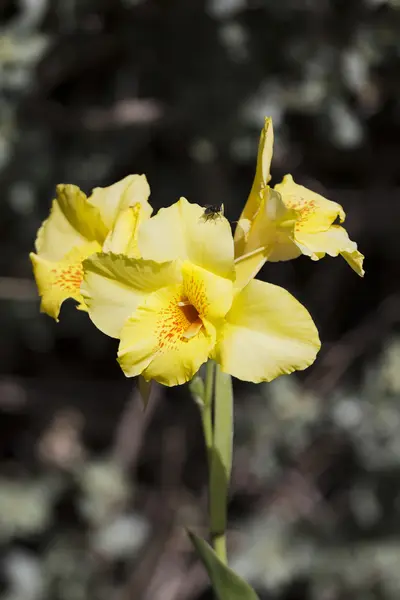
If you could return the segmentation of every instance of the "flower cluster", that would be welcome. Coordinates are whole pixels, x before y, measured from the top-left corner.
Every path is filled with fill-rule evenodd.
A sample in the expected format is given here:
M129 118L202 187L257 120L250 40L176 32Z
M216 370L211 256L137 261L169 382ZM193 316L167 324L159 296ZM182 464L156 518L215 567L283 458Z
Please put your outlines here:
M149 201L150 190L145 175L131 175L107 188L95 188L89 198L75 185L59 185L50 215L39 230L36 241L36 253L30 254L41 299L41 309L57 320L62 302L72 297L102 332L119 340L118 360L126 376L142 375L147 381L154 379L168 387L189 381L209 357L220 364L222 370L240 379L254 382L269 381L282 374L304 369L313 362L320 347L318 332L307 310L286 290L254 278L266 260L286 260L305 254L316 260L327 254L340 255L362 276L362 256L343 228L334 223L338 216L342 222L345 214L340 206L295 183L289 174L273 189L268 186L273 139L271 119L267 119L261 137L255 181L233 237L230 225L222 213L204 219L204 207L189 202L184 198L153 216Z

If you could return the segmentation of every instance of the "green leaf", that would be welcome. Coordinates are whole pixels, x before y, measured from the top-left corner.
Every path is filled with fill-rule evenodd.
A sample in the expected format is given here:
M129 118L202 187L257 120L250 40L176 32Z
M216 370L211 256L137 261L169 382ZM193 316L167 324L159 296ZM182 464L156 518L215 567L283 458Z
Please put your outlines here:
M258 596L252 588L242 579L219 559L209 544L189 530L188 534L197 553L207 571L211 581L214 592L219 600L259 600Z
M150 398L152 386L152 380L148 381L147 381L140 375L139 374L138 381L138 385L139 393L141 397L144 407L145 408L146 408Z
M192 379L189 384L189 388L191 393L194 400L201 408L204 406L205 398L205 388L203 379L199 375L195 375Z

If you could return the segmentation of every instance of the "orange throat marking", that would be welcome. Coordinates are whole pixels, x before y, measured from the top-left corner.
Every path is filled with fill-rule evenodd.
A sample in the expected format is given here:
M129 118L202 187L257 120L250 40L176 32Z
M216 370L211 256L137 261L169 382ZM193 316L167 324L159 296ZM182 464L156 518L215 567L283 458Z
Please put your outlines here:
M66 291L69 291L74 293L79 292L80 286L82 282L83 276L83 270L81 262L68 265L63 268L56 268L51 270L54 276L53 284L57 286Z
M182 342L187 342L198 334L204 326L198 311L186 298L174 298L165 309L160 312L160 319L158 323L157 330L158 344L160 349L173 348Z

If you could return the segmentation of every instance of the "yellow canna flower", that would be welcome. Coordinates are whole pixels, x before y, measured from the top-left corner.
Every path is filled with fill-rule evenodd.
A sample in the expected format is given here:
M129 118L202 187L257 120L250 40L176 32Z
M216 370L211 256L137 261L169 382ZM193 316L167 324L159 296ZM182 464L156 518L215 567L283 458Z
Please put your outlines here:
M150 190L145 175L131 175L106 188L95 188L89 198L75 185L58 185L56 198L53 202L49 218L44 222L38 232L35 244L36 253L30 253L35 278L41 298L41 310L57 320L62 302L68 298L73 298L79 303L78 308L86 310L80 290L83 274L82 261L89 256L104 249L117 252L123 251L132 256L137 256L136 238L139 224L143 219L150 217L152 209L148 201Z
M98 254L84 261L84 278L81 289L90 317L97 327L106 334L120 339L118 360L126 376L142 375L147 381L153 379L167 386L182 384L190 380L204 362L210 357L219 362L223 370L241 379L254 382L268 381L282 374L305 368L313 362L320 346L317 330L307 310L284 289L259 281L250 281L242 291L235 286L234 247L230 225L224 217L209 221L202 219L205 209L182 198L178 202L143 223L139 231L138 242L141 259L110 252Z
M357 244L350 239L345 229L336 223L337 218L342 223L345 219L345 212L341 206L306 188L295 183L291 175L286 175L281 182L273 188L269 186L273 141L273 128L271 119L267 117L260 139L255 179L248 199L240 218L235 233L235 255L237 262L238 279L243 282L252 278L267 260L272 261L290 260L304 254L316 261L328 254L332 256L341 255L360 276L364 276L363 263L364 256L357 250Z

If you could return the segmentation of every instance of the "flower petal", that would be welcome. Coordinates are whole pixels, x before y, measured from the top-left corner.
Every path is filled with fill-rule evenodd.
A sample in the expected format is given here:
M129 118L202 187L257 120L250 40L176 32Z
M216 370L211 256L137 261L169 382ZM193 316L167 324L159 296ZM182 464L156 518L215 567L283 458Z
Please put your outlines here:
M140 256L138 245L138 238L139 226L144 219L148 218L141 204L138 203L133 206L119 212L114 226L108 235L103 246L103 252L111 252L115 254L122 254L135 258L139 258Z
M274 189L282 195L282 199L286 207L295 213L296 217L295 229L295 233L302 231L312 233L326 231L338 217L342 223L345 219L345 214L343 208L337 203L331 201L301 185L296 184L291 175L285 175L281 183L276 185Z
M268 250L265 246L240 257L235 261L236 276L234 284L235 290L241 290L255 277L268 259Z
M233 281L219 276L193 264L188 261L184 261L182 268L184 292L190 302L199 312L200 316L212 321L224 317L230 308L233 300Z
M92 242L73 249L60 261L50 261L37 254L31 253L30 258L32 262L34 274L39 293L41 297L41 311L46 313L58 321L61 304L68 298L74 299L82 305L78 308L84 308L84 303L83 298L80 292L80 287L83 275L82 260L94 253L100 250L100 246L96 242Z
M249 224L254 218L257 212L265 190L271 178L270 173L270 169L273 151L273 142L274 140L272 119L266 117L263 129L261 133L258 151L256 171L252 187L247 201L241 215L236 228L234 237L235 243L235 253L237 256L243 254L243 247L246 242L246 231L248 230Z
M74 248L81 246L89 242L97 242L102 244L107 234L107 230L97 209L90 204L85 195L77 186L68 184L59 184L57 188L57 197L53 202L49 218L44 222L39 230L35 244L36 251L44 258L53 261L61 260L69 252Z
M168 208L163 208L153 217L141 225L139 233L139 248L141 255L145 258L157 261L173 260L178 259L187 260L222 277L233 279L234 275L233 256L233 241L230 225L224 216L220 216L214 220L203 220L204 207L190 203L183 197L177 202Z
M157 263L145 260L129 258L123 255L100 253L83 262L84 278L81 287L81 292L87 305L90 318L99 329L109 336L118 338L122 327L125 321L146 296L159 288L166 286L181 280L179 265L173 262Z
M133 314L126 322L121 332L121 340L118 353L118 360L124 373L129 377L141 374L147 380L153 379L166 386L180 385L190 380L207 359L215 343L215 329L208 323L193 336L184 338L184 333L190 325L190 318L186 318L184 307L179 307L179 301L184 293L182 285L176 285L161 289L147 297L146 302L140 305Z
M110 186L104 188L98 187L94 189L89 199L92 204L98 208L108 229L111 229L114 225L116 217L119 211L126 209L138 203L142 205L144 214L149 217L152 212L152 208L148 201L150 194L150 188L145 175L130 175Z
M57 187L57 201L63 213L73 227L77 231L89 241L95 241L102 243L107 235L108 230L97 208L91 205L86 196L77 186L70 184L59 184Z
M235 259L239 258L245 254L251 253L263 247L267 247L271 248L275 241L277 213L286 213L287 210L282 201L281 195L271 188L267 187L265 190L257 211L250 223L249 228L246 234L246 241L239 252L239 246L235 243Z
M363 277L365 273L363 266L364 255L357 250L350 252L345 251L341 251L341 255L351 267L359 276Z
M317 330L308 311L288 292L282 288L253 279L236 297L232 307L226 318L226 322L216 348L215 359L220 363L222 370L240 379L253 382L270 381L280 375L307 368L313 362L320 347L320 343Z
M243 254L237 254L239 247L235 245L235 261L236 275L235 288L241 289L253 278L254 278L267 260L273 262L293 259L299 256L301 252L291 239L294 227L294 221L292 212L286 208L282 200L282 196L275 190L267 187L257 213L251 223L246 242L242 247Z
M342 227L338 225L332 225L327 231L319 233L310 233L302 232L296 235L296 242L303 253L309 256L314 260L318 260L327 254L334 257L341 254L357 274L361 276L364 276L363 263L364 256L357 250L357 244L349 238L346 230Z

